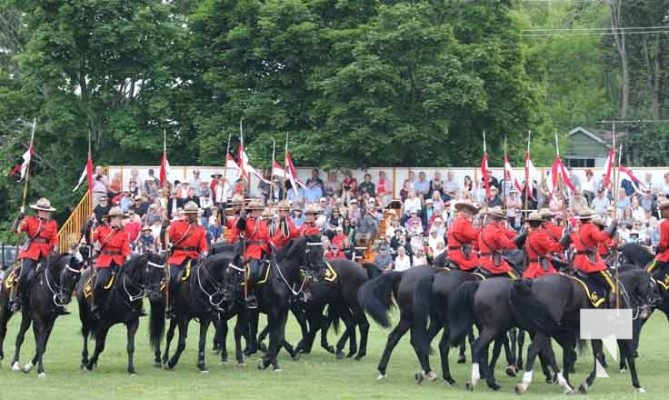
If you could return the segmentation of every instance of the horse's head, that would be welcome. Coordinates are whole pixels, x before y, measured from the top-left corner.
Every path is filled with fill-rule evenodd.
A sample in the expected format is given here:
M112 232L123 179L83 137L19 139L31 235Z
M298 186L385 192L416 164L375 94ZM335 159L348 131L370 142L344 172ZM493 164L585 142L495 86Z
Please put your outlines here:
M662 298L659 291L658 286L654 279L644 270L640 269L633 269L620 273L620 280L627 295L622 297L629 297L623 299L626 304L623 306L638 310L640 319L647 319L650 315L651 309L658 306L662 307Z
M239 265L235 265L234 261L237 257L237 253L233 251L221 251L220 249L215 253L204 259L201 267L206 269L207 273L216 283L224 288L223 302L229 303L233 301L235 288L240 284L243 278L243 266Z
M162 297L162 293L161 289L165 279L166 260L164 255L150 251L143 254L146 256L146 261L144 269L144 273L143 284L150 301L153 302L161 301Z
M72 294L81 276L81 270L84 264L84 258L77 249L70 254L61 257L58 261L61 265L59 276L59 290L58 297L63 304L70 304Z
M319 271L323 264L324 256L324 251L322 241L320 235L307 235L294 240L285 256L285 259L294 260L300 268L305 268L310 271L317 272Z

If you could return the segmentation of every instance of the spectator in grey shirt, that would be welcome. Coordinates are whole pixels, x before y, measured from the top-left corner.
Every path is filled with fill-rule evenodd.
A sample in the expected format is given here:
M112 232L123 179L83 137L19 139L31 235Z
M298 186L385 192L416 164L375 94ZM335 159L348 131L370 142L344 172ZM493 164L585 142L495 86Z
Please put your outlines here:
M610 201L606 195L604 188L599 188L596 195L592 200L591 207L595 212L598 215L602 216L606 216L607 208L610 204Z
M377 234L379 229L379 223L375 216L371 213L373 212L371 209L367 212L365 212L358 222L357 226L355 229L355 239L357 244L361 239L370 240L373 236Z

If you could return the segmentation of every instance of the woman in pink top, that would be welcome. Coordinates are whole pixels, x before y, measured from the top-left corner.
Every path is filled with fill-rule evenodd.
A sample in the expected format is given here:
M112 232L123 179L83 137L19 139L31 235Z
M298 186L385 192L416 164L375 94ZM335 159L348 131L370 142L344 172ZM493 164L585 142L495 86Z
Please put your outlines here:
M392 197L391 183L386 177L385 171L379 171L379 175L377 183L377 197L379 198L380 204L384 207L387 205Z

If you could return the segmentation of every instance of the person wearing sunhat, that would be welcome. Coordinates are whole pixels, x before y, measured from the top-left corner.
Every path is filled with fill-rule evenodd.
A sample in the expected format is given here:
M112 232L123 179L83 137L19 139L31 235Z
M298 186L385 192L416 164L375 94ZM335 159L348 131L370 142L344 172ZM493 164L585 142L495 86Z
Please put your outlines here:
M144 225L141 231L141 233L138 239L138 246L142 253L149 251L155 251L155 239L153 235L153 228L149 225Z
M236 226L237 232L244 238L245 248L243 256L243 261L248 262L249 268L245 269L246 273L245 279L246 289L246 306L250 309L256 309L258 305L255 293L255 284L259 278L262 260L269 252L267 245L269 238L269 232L267 224L261 217L261 213L265 207L261 201L253 200L245 207L249 214L248 216L245 211L241 213Z
M179 292L179 288L183 272L188 262L195 262L205 258L208 254L207 232L205 228L198 224L199 216L199 208L195 202L189 201L183 207L184 218L171 224L168 230L168 237L171 244L170 256L168 260L170 277L168 288L168 293L169 303L167 307L166 313L169 318L174 317L174 300Z
M614 219L611 224L606 230L602 230L592 222L596 215L594 211L590 209L582 209L578 216L580 223L578 231L572 234L572 241L576 250L573 263L575 269L585 274L592 283L607 290L606 303L610 294L615 294L616 286L606 264L604 262L600 256L598 248L600 244L606 245L609 239L613 237L617 228L618 221Z
M460 200L455 203L454 207L458 214L448 231L447 236L448 250L448 260L455 264L463 271L470 271L475 269L479 264L479 258L476 253L479 230L474 227L472 220L479 211L478 207L468 200Z
M291 240L299 237L299 232L290 216L291 207L285 200L279 202L276 208L279 215L279 224L278 228L271 237L272 244L278 249L282 248Z
M658 280L665 281L666 277L669 272L669 200L664 197L659 197L656 203L658 211L663 220L659 225L659 241L656 250L657 255L655 259L646 270Z
M16 312L21 308L21 304L33 277L37 264L54 252L58 252L58 229L57 222L51 218L51 212L55 211L50 202L47 198L40 198L35 204L31 204L30 208L36 210L36 215L24 216L23 212L20 213L12 229L20 235L25 232L29 240L22 247L17 258L22 260L22 267L18 278L13 288L10 298L11 309Z
M501 256L501 251L519 248L523 247L527 235L527 231L523 231L518 234L514 231L505 227L502 222L505 218L505 212L499 207L489 208L487 215L489 221L482 229L479 235L478 241L479 253L481 268L489 275L494 277L497 276L509 277L517 280L517 276L511 267Z
M544 226L545 222L544 218L540 212L531 212L526 220L530 227L527 239L525 245L525 249L529 262L527 267L523 273L523 278L528 279L532 279L549 274L558 273L551 261L551 255L562 251L569 246L570 240L569 234L565 232L561 237L559 241L553 238Z
M322 213L320 207L316 204L311 204L306 207L304 213L305 217L304 221L300 227L300 236L307 236L320 235L322 230L318 227L316 220L317 216Z
M602 243L598 243L598 253L602 259L606 259L611 253L611 249L617 246L617 241L611 236L607 241ZM606 228L606 223L605 219L599 216L594 216L591 220L592 224L594 224L598 229L603 230Z
M543 222L542 226L546 231L548 235L552 240L557 241L562 237L564 229L560 226L554 223L553 220L555 214L547 208L542 208L539 212L544 222Z
M105 307L107 303L107 291L103 288L108 285L113 273L119 268L123 266L125 262L129 260L131 253L129 235L123 228L123 220L128 217L123 212L120 207L116 206L111 208L109 212L104 219L107 220L107 224L100 225L95 231L92 236L92 240L95 247L100 250L96 263L97 276L94 289L93 304L91 311L96 319L100 318L101 313L105 311Z
M232 196L229 202L229 207L225 208L224 211L225 218L224 225L226 230L231 230L234 234L226 236L229 238L228 241L233 244L238 242L239 236L236 231L236 226L240 216L242 210L244 205L244 199L240 194L236 194Z

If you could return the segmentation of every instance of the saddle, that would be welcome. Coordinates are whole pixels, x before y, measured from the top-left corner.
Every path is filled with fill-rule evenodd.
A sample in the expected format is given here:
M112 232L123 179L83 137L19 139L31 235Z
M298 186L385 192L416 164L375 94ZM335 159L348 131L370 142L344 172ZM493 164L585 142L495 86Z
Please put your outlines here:
M10 271L6 277L2 280L2 284L6 290L12 289L16 284L19 278L21 266L22 266L22 260L16 260L10 268ZM28 283L34 282L42 273L44 269L42 266L42 261L40 261L35 268L35 270L32 275L28 277Z
M258 286L266 283L269 277L269 273L271 268L271 264L269 260L263 259L258 262L256 267L254 269L253 263L249 262L245 262L244 267L245 276L253 283Z
M83 293L85 298L88 298L92 296L94 287L96 286L99 275L95 274L90 276L86 281L83 286ZM122 272L121 270L117 270L112 272L111 276L108 281L103 288L106 291L111 291L114 287L118 277Z
M561 272L559 274L566 276L580 284L584 290L593 307L598 308L605 304L606 300L606 296L607 290L606 288L598 284L592 279L591 279L585 274L579 271L576 271L575 275L566 274Z

